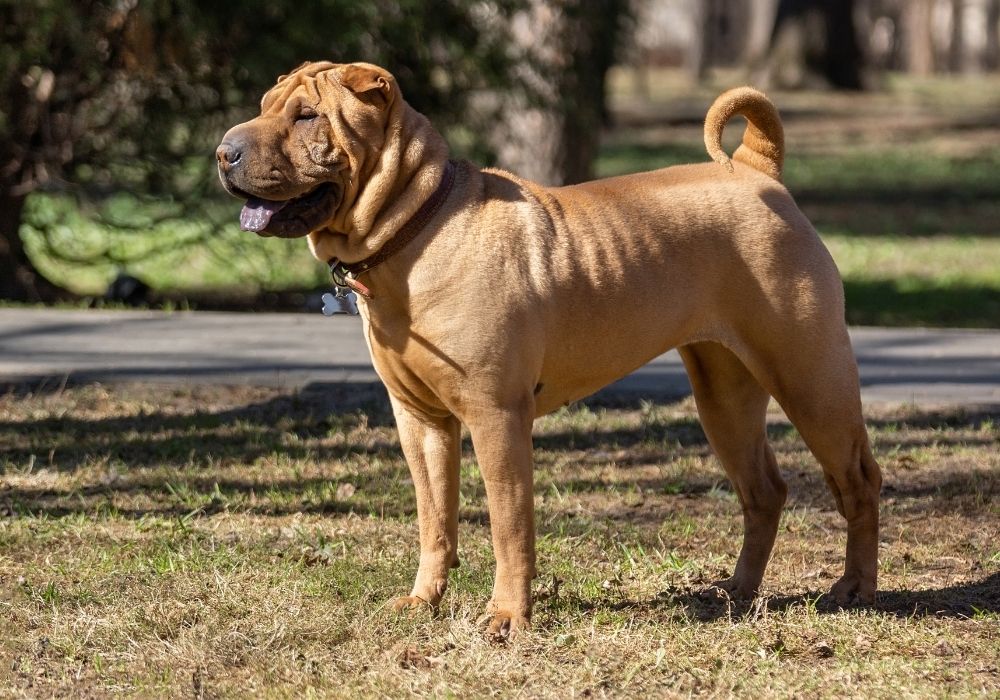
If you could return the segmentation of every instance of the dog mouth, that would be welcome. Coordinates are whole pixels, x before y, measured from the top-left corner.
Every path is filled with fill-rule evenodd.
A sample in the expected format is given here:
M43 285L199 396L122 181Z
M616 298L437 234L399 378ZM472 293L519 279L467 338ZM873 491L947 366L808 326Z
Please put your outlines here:
M319 228L331 219L338 203L337 191L333 183L324 183L299 197L286 200L271 200L249 196L240 213L240 226L242 230L267 236L290 237L301 237Z

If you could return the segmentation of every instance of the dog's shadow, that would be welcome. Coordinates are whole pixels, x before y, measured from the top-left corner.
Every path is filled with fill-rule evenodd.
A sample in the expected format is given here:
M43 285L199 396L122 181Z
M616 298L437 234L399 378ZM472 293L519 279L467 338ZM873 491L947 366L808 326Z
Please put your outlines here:
M635 600L606 598L598 600L584 600L573 595L564 596L562 604L588 611L629 611L653 615L676 611L691 620L706 623L727 619L757 619L769 613L793 612L797 609L810 609L819 614L835 614L846 610L869 611L901 618L935 618L968 619L1000 613L1000 572L995 572L982 579L943 587L918 590L880 590L873 605L844 608L822 591L809 591L793 595L763 596L751 601L736 601L695 588L670 588L649 599Z

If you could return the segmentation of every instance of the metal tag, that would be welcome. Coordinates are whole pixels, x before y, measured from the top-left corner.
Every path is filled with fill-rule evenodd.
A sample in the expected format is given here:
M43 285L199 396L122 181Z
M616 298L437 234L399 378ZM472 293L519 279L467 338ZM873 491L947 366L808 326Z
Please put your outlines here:
M350 290L340 287L335 287L335 294L327 293L322 295L321 299L323 303L322 313L326 316L342 314L357 315L359 314L356 301L356 295Z

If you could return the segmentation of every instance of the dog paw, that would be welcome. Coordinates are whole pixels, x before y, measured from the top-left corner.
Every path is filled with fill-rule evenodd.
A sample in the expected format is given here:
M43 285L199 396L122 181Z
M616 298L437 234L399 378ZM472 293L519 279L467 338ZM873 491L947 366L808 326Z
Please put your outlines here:
M481 625L485 625L484 635L490 642L501 643L512 641L520 633L530 629L530 619L524 616L504 611L493 613L487 613L478 620Z
M830 594L837 604L843 607L849 607L855 605L873 605L876 597L876 585L874 581L857 575L845 575L835 583L831 589Z
M436 611L447 587L447 579L435 579L430 586L417 584L410 595L397 597L390 601L391 607L398 612L408 611L412 612L422 609L428 609Z
M417 596L400 596L391 600L390 604L393 610L400 613L415 613L421 610L427 610L432 611L436 608L433 604Z
M748 584L734 576L729 578L713 582L710 587L701 593L702 598L721 602L727 600L738 602L744 602L752 600L757 596L759 586Z

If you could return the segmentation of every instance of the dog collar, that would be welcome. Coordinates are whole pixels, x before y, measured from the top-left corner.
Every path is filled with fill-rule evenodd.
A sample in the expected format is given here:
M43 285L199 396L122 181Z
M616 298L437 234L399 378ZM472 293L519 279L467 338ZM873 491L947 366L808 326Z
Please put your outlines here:
M348 288L366 298L373 298L370 290L363 284L357 280L358 276L381 264L398 252L414 239L423 229L428 222L438 211L452 190L456 174L456 166L453 160L448 160L440 183L435 191L393 237L386 242L374 255L355 263L345 263L335 258L330 259L328 263L335 285Z

